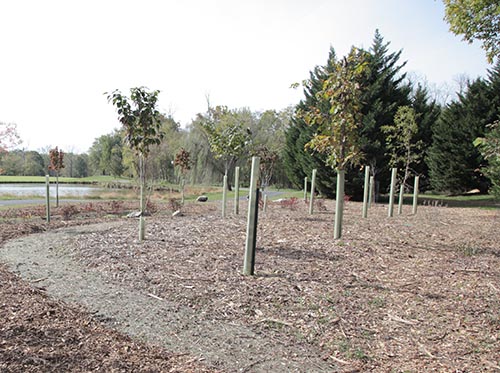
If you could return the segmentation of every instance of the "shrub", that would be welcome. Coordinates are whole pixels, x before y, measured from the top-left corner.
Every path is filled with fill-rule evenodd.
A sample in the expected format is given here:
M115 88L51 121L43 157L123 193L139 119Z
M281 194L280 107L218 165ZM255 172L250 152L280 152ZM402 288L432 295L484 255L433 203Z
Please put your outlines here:
M146 209L150 214L154 214L154 213L158 212L158 206L153 202L149 200L148 200L146 205Z
M294 197L290 197L292 198L282 200L279 205L283 208L288 208L292 210L296 210L297 206L298 206L299 202L298 198Z
M182 206L182 204L180 200L176 198L170 198L169 201L169 207L172 212L174 212L180 210Z
M77 207L77 206L70 204L65 204L67 205L63 205L60 209L63 220L69 220L80 211L79 210Z

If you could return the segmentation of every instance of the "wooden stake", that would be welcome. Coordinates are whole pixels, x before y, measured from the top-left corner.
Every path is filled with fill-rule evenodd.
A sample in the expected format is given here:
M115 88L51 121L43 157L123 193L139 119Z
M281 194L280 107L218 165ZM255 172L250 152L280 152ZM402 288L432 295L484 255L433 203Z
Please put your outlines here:
M370 168L369 166L365 166L365 170L364 189L363 205L362 216L363 218L367 218L368 208L369 188L369 181L370 177L369 172L370 174Z
M334 229L334 239L340 239L342 234L343 209L344 207L344 192L345 174L345 170L338 170L337 173L336 198L335 220Z
M142 242L145 238L145 217L144 217L146 209L145 186L146 182L145 169L145 163L144 156L141 152L139 155L139 162L140 184L140 206L139 229L139 241Z
M185 190L184 192L185 184L185 180L183 177L181 180L181 204L184 205L185 201Z
M394 203L395 186L396 182L397 168L392 168L391 180L390 191L389 200L388 217L393 217Z
M247 222L246 239L245 252L243 270L243 275L254 275L256 241L258 216L258 200L259 194L258 186L260 159L259 157L252 157L252 162L250 186Z
M226 216L227 195L227 174L225 174L223 180L223 186L222 205L222 217L225 218Z
M59 194L58 190L59 186L59 171L56 171L56 208L60 207L59 206Z
M263 212L265 213L267 209L267 204L268 198L267 194L264 194L263 199Z
M312 173L311 188L310 197L309 214L311 215L313 214L314 204L314 198L315 190L316 178L317 170L315 169L313 169Z
M370 176L369 185L369 202L368 200L369 207L371 207L373 202L374 192L374 177L372 176Z
M237 215L239 214L239 179L240 167L236 167L235 170L235 186L234 205L234 214Z
M404 196L404 187L403 183L400 187L399 197L398 206L398 215L401 215L402 213L403 202Z
M307 202L307 182L308 180L307 175L304 179L304 202Z
M412 213L415 215L417 212L418 199L419 189L419 176L417 176L415 177L414 186L413 205Z
M50 186L49 175L46 175L46 222L49 223L50 223Z
M139 241L144 241L145 237L145 218L142 214L139 218Z

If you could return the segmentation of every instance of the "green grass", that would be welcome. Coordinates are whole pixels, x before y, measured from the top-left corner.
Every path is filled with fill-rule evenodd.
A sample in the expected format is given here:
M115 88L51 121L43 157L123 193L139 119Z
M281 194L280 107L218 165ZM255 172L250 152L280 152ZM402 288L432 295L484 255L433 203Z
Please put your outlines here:
M223 193L222 192L222 187L207 187L206 189L211 191L204 193L203 190L204 188L201 186L195 186L192 191L188 194L187 190L185 197L186 201L195 200L198 196L203 195L207 196L209 201L222 200ZM290 198L294 197L299 198L303 198L303 192L290 189L267 189L270 191L275 192L279 192L280 194L269 197L271 201L284 198ZM248 196L248 188L240 188L239 194L240 198ZM227 192L227 200L230 201L234 200L235 193L233 187L233 191ZM214 189L219 189L219 191L214 191Z
M485 195L481 194L471 195L466 195L452 196L433 194L421 194L420 197L423 198L434 199L448 201L494 201L495 197L491 195L487 194Z
M495 208L500 208L500 200L496 199L493 195L486 194L474 195L468 195L452 196L432 194L420 194L419 197L419 203L424 203L422 202L427 201L427 203L438 202L442 205L446 205L449 207L472 207Z

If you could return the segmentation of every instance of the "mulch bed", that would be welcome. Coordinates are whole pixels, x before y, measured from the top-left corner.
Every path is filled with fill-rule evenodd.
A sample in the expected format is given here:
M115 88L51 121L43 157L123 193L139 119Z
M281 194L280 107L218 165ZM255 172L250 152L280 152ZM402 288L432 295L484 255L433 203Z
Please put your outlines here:
M162 208L147 222L147 240L142 243L135 241L137 225L133 222L107 232L82 236L74 249L83 266L99 271L105 277L194 309L208 319L221 320L250 326L271 337L315 347L342 372L389 371L491 372L500 371L500 249L497 238L500 227L500 210L462 209L424 206L414 216L409 214L411 207L405 206L404 214L388 219L386 206L376 205L369 210L369 219L361 219L361 204L348 201L346 206L343 238L333 241L333 202L321 203L327 209L310 216L304 204L271 204L265 213L260 213L255 276L241 276L246 219L245 212L222 219L217 205L189 205L175 218ZM0 317L10 321L0 329L0 367L15 370L28 364L57 364L48 358L52 355L69 358L66 367L78 365L89 371L105 355L109 370L113 370L125 345L130 347L125 356L140 356L122 364L145 363L137 369L146 370L162 361L165 352L135 344L127 338L103 329L80 310L60 311L68 306L48 299L2 269L2 285ZM10 228L25 233L47 228L42 224L35 224L26 219L15 224L2 223L2 238L15 236L19 233L8 233ZM89 343L82 354L80 333L98 341ZM61 334L66 343L50 343L53 330ZM22 306L39 303L42 309L33 313ZM104 218L102 213L84 221ZM16 351L8 356L3 352Z
M160 348L138 343L127 336L105 327L83 308L49 298L44 291L29 285L0 264L0 372L86 372L95 371L120 372L215 372L196 361L199 359L184 355L174 355ZM73 216L74 220L63 221L61 216L54 216L50 226L42 221L43 209L39 207L6 210L0 211L0 245L7 240L28 234L41 232L61 227L106 221L113 218L113 214L119 214L132 207L121 203L121 210L117 210L117 205L108 203L95 203L90 206L80 206L78 216ZM57 213L62 211L53 210Z

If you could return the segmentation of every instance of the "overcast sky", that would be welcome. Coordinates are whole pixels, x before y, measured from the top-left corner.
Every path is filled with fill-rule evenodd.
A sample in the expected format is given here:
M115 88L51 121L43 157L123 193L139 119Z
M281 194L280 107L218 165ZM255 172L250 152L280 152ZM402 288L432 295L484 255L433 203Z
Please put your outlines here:
M128 94L129 87L144 86L161 91L159 103L160 112L171 113L184 127L197 113L206 111L206 94L213 105L226 105L232 108L247 107L253 110L280 109L300 101L302 91L289 89L292 83L302 81L315 66L325 64L330 46L334 47L338 55L344 55L352 45L368 48L372 42L375 29L379 29L393 52L403 49L402 61L408 61L406 71L426 78L433 85L451 84L458 75L465 74L472 78L485 75L488 67L484 54L478 45L470 45L448 32L441 0L125 0L0 0L0 122L16 122L23 142L22 147L33 150L57 145L64 150L83 152L90 147L94 139L119 127L114 109L103 93L117 88Z

